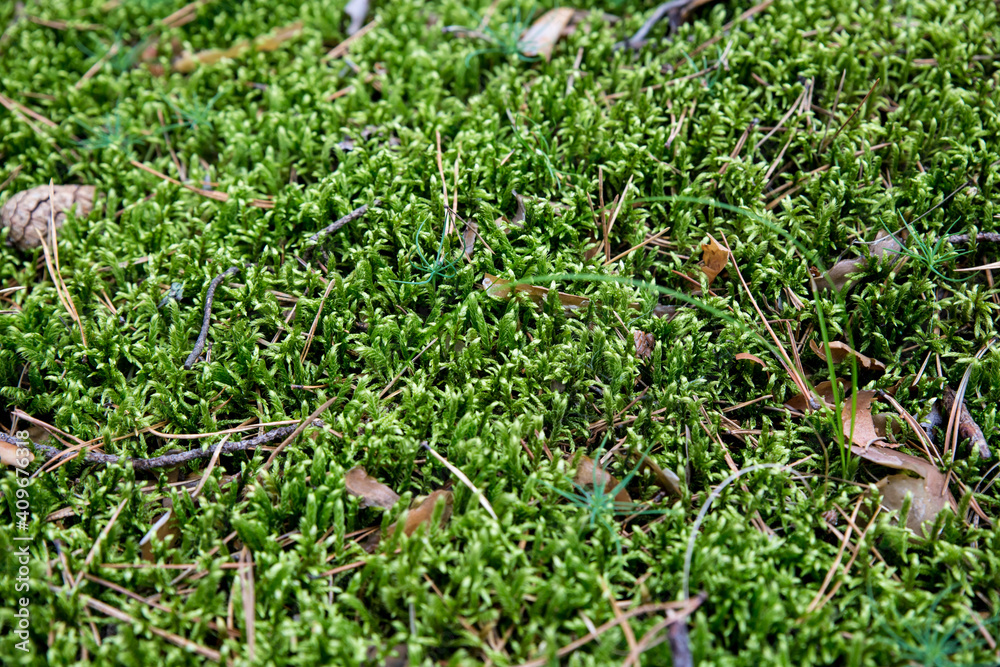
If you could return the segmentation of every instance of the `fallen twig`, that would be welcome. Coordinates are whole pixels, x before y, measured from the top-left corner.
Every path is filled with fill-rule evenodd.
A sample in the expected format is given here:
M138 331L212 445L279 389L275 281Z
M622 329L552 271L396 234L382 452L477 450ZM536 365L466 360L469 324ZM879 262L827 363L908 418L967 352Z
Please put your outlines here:
M321 237L328 235L349 223L365 215L370 206L379 206L382 200L376 199L370 204L365 204L352 211L316 233L307 240L307 245L312 245L318 242Z
M210 324L211 312L215 291L222 280L228 276L239 272L240 268L235 266L228 269L213 279L210 284L206 294L203 322L202 327L194 348L184 364L185 369L190 370L201 354L205 346Z
M136 471L173 467L195 460L212 457L215 451L221 447L221 452L226 454L243 451L253 450L262 445L284 437L296 430L299 424L277 428L255 437L240 441L221 443L202 449L197 449L150 458L136 458L119 456L95 452L89 452L81 458L82 462L89 465L114 465L120 463L130 463ZM66 455L72 458L79 458L79 452L68 453L48 445L31 442L31 447L38 453L48 459L52 459ZM0 432L0 440L22 447L25 442ZM312 423L319 428L325 425L321 420L315 419Z
M977 243L1000 243L1000 233L979 233L975 235L965 234L953 235L948 237L948 242L954 245L962 245L971 243L974 241Z

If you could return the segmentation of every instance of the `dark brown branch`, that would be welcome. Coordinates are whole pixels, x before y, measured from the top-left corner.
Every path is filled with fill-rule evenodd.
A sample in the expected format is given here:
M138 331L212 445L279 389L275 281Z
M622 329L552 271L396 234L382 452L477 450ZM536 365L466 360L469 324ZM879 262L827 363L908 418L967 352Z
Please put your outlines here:
M962 245L971 243L973 240L977 243L1000 243L1000 233L979 233L973 237L968 234L953 235L948 237L948 242L954 245Z
M82 458L83 463L91 465L110 465L130 463L136 471L141 471L162 468L174 467L192 461L211 457L220 445L216 444L203 449L196 449L150 458L132 458L93 452L86 453ZM252 450L264 444L281 439L294 432L298 425L294 424L277 428L258 436L240 441L227 442L222 445L222 454ZM39 454L47 459L66 457L79 459L80 451L68 453L48 445L30 442L31 447ZM0 440L24 447L25 442L0 432ZM324 423L316 418L312 424L321 428Z
M378 206L382 203L379 199L375 199L371 204L364 204L316 233L307 240L307 245L311 246L318 242L321 238L337 230L347 224L365 215L370 206Z
M184 368L190 370L201 354L205 346L210 324L211 312L215 292L219 284L228 276L239 272L239 267L233 266L214 278L211 282L207 291L204 311L203 324L195 345L193 350L185 362Z

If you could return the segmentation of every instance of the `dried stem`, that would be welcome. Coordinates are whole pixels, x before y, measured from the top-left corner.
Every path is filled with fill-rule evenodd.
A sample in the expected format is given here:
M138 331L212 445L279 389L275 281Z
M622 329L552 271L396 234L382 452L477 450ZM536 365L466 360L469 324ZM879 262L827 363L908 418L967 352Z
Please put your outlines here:
M228 276L239 272L240 268L235 266L228 269L213 279L210 284L206 294L206 297L202 327L193 350L185 362L184 368L190 370L201 354L205 346L209 329L211 316L211 310L214 299L215 292L220 283Z
M366 204L359 207L316 233L307 240L307 245L312 245L318 242L320 238L338 230L345 225L365 215L370 206L379 206L382 200L376 199L370 204Z
M137 471L174 467L192 461L212 457L217 449L226 454L243 451L253 450L262 445L284 437L295 431L298 425L293 425L277 428L255 437L241 441L221 443L202 449L197 449L145 459L118 456L95 452L89 452L81 458L82 462L89 465L114 465L120 463L130 463ZM31 447L39 454L47 459L51 459L68 455L63 451L52 446L31 442ZM0 440L19 446L24 446L25 442L0 432ZM321 420L317 419L312 422L317 427L325 426ZM78 452L68 454L72 458L78 458Z

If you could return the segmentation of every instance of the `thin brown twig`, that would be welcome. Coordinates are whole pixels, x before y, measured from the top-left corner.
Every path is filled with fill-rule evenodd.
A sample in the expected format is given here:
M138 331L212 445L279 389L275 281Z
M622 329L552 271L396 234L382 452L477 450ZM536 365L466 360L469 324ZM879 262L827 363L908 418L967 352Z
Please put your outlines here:
M228 276L239 272L239 267L234 266L227 269L212 280L207 290L204 310L202 327L193 349L184 364L185 369L190 370L197 361L204 349L210 327L211 313L215 292L221 282Z
M146 470L173 467L195 460L212 457L217 449L226 454L243 451L253 450L262 445L284 437L295 430L296 426L287 426L274 429L256 437L241 441L218 443L203 449L197 449L150 458L133 458L94 452L89 452L82 457L81 462L90 465L104 465L131 464L135 470ZM79 457L79 451L68 452L45 444L30 442L31 446L35 451L49 460L56 459L60 461L66 456L68 461ZM21 446L22 441L0 433L0 439ZM321 420L315 419L314 424L319 427L325 426ZM339 438L340 434L335 433Z
M375 199L369 204L365 204L355 209L321 230L312 235L307 241L307 245L313 245L318 242L321 238L332 233L347 224L362 217L366 214L370 207L378 207L381 203L381 199Z
M309 424L319 421L318 417L335 402L339 399L339 396L334 396L325 402L310 415L299 423L291 432L275 449L262 467L260 471L262 473L268 470L279 454L283 452L285 448L301 434Z

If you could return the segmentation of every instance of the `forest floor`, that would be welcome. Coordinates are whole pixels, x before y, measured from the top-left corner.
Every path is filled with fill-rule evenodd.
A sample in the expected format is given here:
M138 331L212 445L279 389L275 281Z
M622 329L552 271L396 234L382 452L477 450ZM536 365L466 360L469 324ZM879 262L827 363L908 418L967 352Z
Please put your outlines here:
M0 7L0 372L0 595L0 655L4 664L461 665L995 665L1000 663L999 294L992 271L1000 268L1000 8L989 0L674 1L665 12L635 0L558 7L511 0L351 2L324 0L28 0Z

